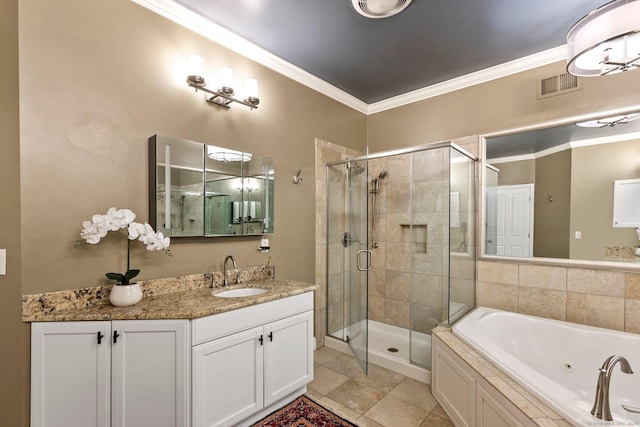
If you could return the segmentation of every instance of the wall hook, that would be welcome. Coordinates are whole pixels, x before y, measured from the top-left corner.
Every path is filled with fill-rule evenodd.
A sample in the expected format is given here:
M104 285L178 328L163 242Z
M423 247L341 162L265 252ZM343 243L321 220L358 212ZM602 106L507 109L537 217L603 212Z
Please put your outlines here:
M302 183L303 179L304 178L300 178L301 170L300 168L294 176L293 175L293 180L292 180L294 184L298 184Z
M552 203L554 200L554 196L549 194L547 194L547 202Z

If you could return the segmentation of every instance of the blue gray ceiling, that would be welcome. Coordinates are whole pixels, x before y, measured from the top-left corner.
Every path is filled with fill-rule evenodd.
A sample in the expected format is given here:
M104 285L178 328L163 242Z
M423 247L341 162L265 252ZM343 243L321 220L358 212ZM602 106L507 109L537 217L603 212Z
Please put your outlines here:
M181 4L272 53L368 104L376 102L566 44L566 34L573 24L589 12L608 0L415 0L399 15L381 19L369 19L359 14L353 9L351 0L176 0Z

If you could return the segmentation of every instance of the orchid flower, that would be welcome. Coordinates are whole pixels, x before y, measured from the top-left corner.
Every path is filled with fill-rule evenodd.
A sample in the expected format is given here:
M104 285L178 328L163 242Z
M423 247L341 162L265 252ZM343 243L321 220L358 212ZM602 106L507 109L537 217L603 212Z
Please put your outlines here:
M127 253L127 270L124 274L116 273L107 273L106 276L112 280L116 280L118 285L128 285L130 280L139 274L140 270L136 269L130 269L130 245L131 241L139 240L146 245L146 249L150 251L161 250L170 256L172 255L169 249L170 242L170 238L165 236L160 232L156 233L148 222L144 224L133 222L137 215L130 210L111 207L105 215L96 214L92 216L91 221L83 221L80 236L82 240L76 242L76 247L84 241L90 244L97 244L110 231L117 231L123 228L128 228Z

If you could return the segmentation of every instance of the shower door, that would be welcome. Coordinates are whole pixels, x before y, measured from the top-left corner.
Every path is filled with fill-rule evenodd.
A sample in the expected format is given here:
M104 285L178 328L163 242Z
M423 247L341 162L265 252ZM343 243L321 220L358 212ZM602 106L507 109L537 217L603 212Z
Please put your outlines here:
M347 333L346 340L363 369L367 373L368 361L368 274L371 268L371 253L368 247L368 169L367 148L357 156L357 160L353 160L347 163L347 178L348 218L347 225L348 229L345 233L343 243L348 261L347 266L348 285L346 293L348 297L347 322Z

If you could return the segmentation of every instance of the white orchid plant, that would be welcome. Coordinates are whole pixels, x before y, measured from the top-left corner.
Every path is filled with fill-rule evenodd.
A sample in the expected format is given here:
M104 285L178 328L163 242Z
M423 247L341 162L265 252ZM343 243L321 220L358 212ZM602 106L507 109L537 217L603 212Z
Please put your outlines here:
M148 251L164 251L167 255L172 256L169 248L170 242L170 238L164 236L162 232L155 232L149 223L141 223L133 222L137 215L130 210L111 207L105 215L96 214L92 216L91 220L82 222L83 228L80 233L81 239L76 242L76 247L84 243L95 244L99 243L102 238L106 236L109 231L117 231L124 228L128 228L127 251L127 270L124 274L118 273L106 273L106 277L110 279L115 280L117 285L129 285L131 280L140 273L140 269L130 269L130 251L131 241L138 240L144 243Z

